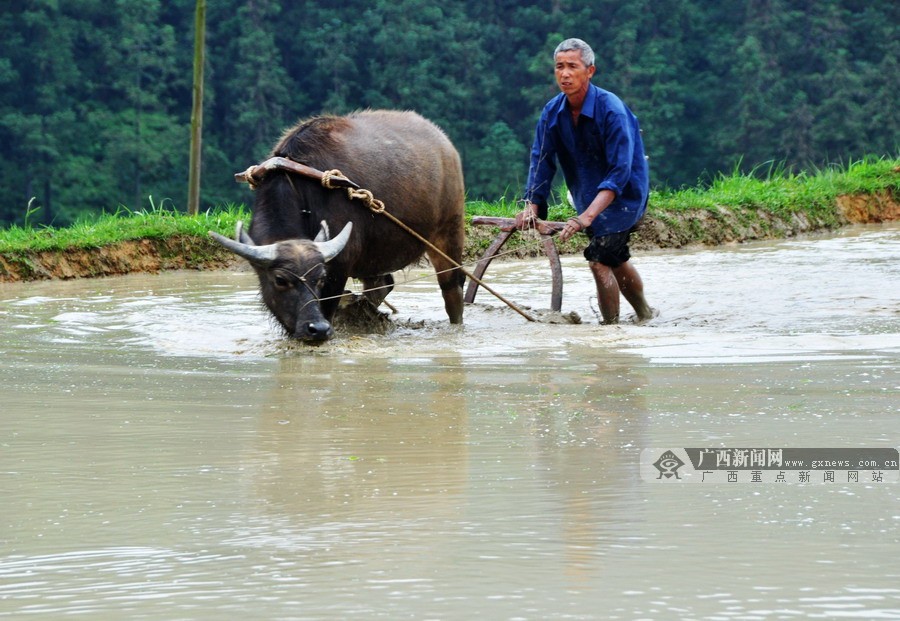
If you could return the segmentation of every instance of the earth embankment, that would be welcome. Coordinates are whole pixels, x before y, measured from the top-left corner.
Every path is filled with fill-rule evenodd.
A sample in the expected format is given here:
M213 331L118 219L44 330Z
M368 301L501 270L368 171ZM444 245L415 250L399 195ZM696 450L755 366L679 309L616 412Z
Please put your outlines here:
M839 196L831 210L797 211L782 216L756 207L720 207L714 210L700 209L661 212L650 209L631 239L631 247L636 250L685 247L694 245L707 246L791 237L830 230L848 225L894 221L900 219L900 202L888 191L877 193ZM467 258L474 260L480 256L497 234L495 227L471 227L467 234ZM504 255L521 258L538 255L542 252L539 244L529 243L516 244L514 238L504 246ZM583 237L577 236L565 244L560 245L560 253L580 252L584 245Z
M797 211L784 215L753 207L727 207L666 212L650 209L632 239L632 247L637 250L704 245L708 246L797 236L854 224L900 220L900 202L891 192L839 196L831 210ZM179 269L218 269L235 264L235 256L206 237L177 236L163 239L146 239L122 242L97 248L73 248L64 250L0 253L0 282L94 277ZM467 225L465 260L468 264L477 260L497 234L495 227L472 227ZM522 236L516 236L505 246L506 256L525 257L540 254L540 245ZM559 248L562 253L580 252L584 243L583 238L571 240Z

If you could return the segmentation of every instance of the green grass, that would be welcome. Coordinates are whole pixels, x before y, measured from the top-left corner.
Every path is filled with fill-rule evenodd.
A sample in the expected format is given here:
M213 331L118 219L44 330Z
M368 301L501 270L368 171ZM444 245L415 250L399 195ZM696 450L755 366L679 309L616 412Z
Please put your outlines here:
M206 236L209 229L231 236L238 220L250 221L250 213L242 206L229 205L220 208L207 210L194 217L172 210L153 206L149 210L139 211L120 210L115 213L82 219L67 227L52 227L14 226L0 230L0 253L58 250L70 248L96 248L124 241L142 239L162 239L181 235L188 236Z
M525 203L521 200L510 201L504 197L497 202L479 201L469 201L466 205L466 216L470 218L476 215L494 217L505 217L512 218L523 209ZM557 200L557 203L549 206L548 213L548 220L555 221L565 220L576 213L567 202Z
M730 174L720 174L709 184L702 187L656 190L651 192L650 207L654 212L676 212L697 209L716 210L721 207L735 207L764 209L772 212L815 211L833 208L836 197L844 194L869 193L887 190L900 197L900 173L895 172L900 166L900 159L880 158L868 158L843 166L833 166L812 173L792 173L779 166L772 165L765 169L761 167L749 173L742 173L736 170ZM498 217L512 217L524 207L522 200L510 200L505 197L496 202L474 201L467 203L467 216L480 215ZM549 220L564 220L572 214L572 208L558 200L556 205L551 205Z
M491 203L484 201L477 201L467 204L466 216L480 215L494 217L513 217L524 208L524 201L521 200L514 203ZM553 197L551 200L557 201L548 205L548 215L547 220L552 221L564 221L570 217L576 215L574 207L560 197Z
M666 215L695 209L718 211L721 207L765 210L779 214L801 211L811 214L825 214L834 211L835 200L838 195L889 191L900 198L900 159L868 158L845 165L826 168L812 174L802 173L794 174L776 166L746 174L735 172L729 175L719 175L706 187L652 191L650 199L650 212L665 222ZM208 210L193 218L177 211L155 206L151 202L151 208L144 211L119 210L115 213L82 219L68 227L14 226L0 230L0 253L8 254L71 248L94 248L129 240L166 238L180 235L205 237L209 229L231 236L237 220L249 221L250 213L245 207L230 205ZM504 197L495 202L469 201L466 206L467 218L476 215L513 218L523 205L522 201ZM573 213L572 207L558 200L550 209L549 220L564 220Z
M650 202L651 210L660 212L699 209L715 210L719 207L736 207L764 209L776 213L788 213L797 211L816 212L833 209L835 198L845 194L865 194L888 190L900 196L900 174L894 171L900 166L900 159L868 158L842 167L831 167L817 171L813 174L789 172L780 167L772 166L764 174L758 169L749 174L736 172L729 175L719 174L708 187L652 192Z

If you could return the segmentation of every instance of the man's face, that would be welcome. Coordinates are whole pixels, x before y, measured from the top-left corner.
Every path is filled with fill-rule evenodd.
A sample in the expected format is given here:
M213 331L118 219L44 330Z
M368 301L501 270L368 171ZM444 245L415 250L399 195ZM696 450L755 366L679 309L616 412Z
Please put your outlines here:
M560 90L569 97L586 92L591 78L596 70L594 66L586 67L582 60L580 51L573 50L558 53L555 58L555 76Z

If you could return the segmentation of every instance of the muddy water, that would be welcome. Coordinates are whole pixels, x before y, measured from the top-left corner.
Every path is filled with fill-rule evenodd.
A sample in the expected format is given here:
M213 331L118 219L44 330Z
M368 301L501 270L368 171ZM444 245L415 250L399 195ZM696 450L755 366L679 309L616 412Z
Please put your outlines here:
M900 618L900 484L666 486L642 481L637 470L640 449L692 446L898 446L900 322L900 226L851 229L836 236L711 250L641 254L636 260L660 317L645 325L597 326L589 276L579 258L565 258L564 310L578 312L583 325L529 324L481 290L461 329L445 325L437 286L415 269L391 298L399 311L390 335L346 334L315 350L284 342L261 310L248 273L185 273L0 286L0 618L54 619L76 615L92 619L369 619L690 619ZM492 265L487 279L511 299L540 311L549 305L549 277L544 261Z

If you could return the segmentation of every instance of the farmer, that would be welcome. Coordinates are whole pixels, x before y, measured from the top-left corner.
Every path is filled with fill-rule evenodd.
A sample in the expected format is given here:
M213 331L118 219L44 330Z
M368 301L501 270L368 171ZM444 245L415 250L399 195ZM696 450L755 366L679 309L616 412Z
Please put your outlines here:
M642 280L631 262L628 244L631 232L645 212L649 190L649 173L637 118L616 95L590 83L595 71L593 50L583 40L572 38L559 43L554 53L556 82L562 92L546 104L537 123L525 196L526 208L516 216L517 229L533 227L537 218L547 218L547 202L558 161L579 216L570 218L559 236L563 242L583 230L591 240L584 253L595 279L603 323L612 324L619 321L619 296L620 292L635 310L638 322L650 319L656 313L645 300Z

